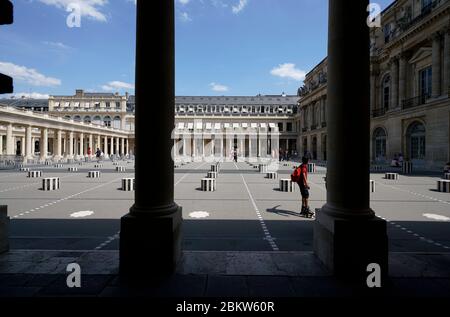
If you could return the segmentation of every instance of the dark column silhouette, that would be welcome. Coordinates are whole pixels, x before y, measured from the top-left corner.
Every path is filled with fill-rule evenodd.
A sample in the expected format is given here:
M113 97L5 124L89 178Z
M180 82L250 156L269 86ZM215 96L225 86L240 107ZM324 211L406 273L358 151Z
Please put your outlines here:
M375 263L380 264L383 276L387 276L387 260L388 254L387 245L386 222L376 217L374 211L370 209L369 176L370 115L369 28L366 23L368 15L367 9L368 1L356 1L349 6L348 0L329 0L328 66L327 153L328 157L327 168L327 202L318 213L314 226L314 249L316 254L335 275L358 279L367 277L367 264Z
M13 6L11 2L7 0L0 0L0 25L11 24L13 23ZM5 75L0 73L0 94L11 93L13 92L13 81L11 77Z
M173 143L171 136L174 125L174 70L175 66L174 53L174 1L159 1L137 0L136 59L136 73L135 144L136 148L135 175L136 179L135 202L129 213L121 219L120 248L120 273L122 277L140 281L150 274L154 277L172 273L175 268L181 252L181 227L182 223L181 208L173 201L174 185L173 161L171 155Z

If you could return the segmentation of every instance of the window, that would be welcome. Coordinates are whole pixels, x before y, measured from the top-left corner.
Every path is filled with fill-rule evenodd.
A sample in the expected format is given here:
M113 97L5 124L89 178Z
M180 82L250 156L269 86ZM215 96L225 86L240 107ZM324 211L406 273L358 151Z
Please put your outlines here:
M105 116L103 120L104 126L109 127L111 127L111 118L109 116Z
M83 122L86 123L91 123L91 117L90 116L86 116L85 118L84 116Z
M106 102L106 108L111 108L111 106L110 102Z
M77 122L81 122L81 117L77 115L78 116L74 116L73 120Z
M286 125L286 131L288 132L292 132L292 123L290 122L289 121Z
M422 14L429 13L427 12L431 11L432 3L434 1L430 0L422 0Z
M425 157L425 144L426 146L425 137L425 128L423 124L419 122L414 122L408 127L407 134L407 143L409 147L409 154L411 159L419 160L423 160Z
M427 99L431 96L432 84L432 68L431 66L419 71L419 87L421 102L424 103L426 98Z
M389 43L389 42L391 38L392 30L391 25L392 24L388 23L384 26L383 30L384 34L385 43Z
M277 124L279 125L278 126L279 132L283 132L283 123L281 122Z
M378 128L374 131L373 138L373 156L375 161L383 161L386 157L386 133L384 129L382 128Z
M383 90L383 108L387 110L388 108L389 110L390 100L390 75L386 75L384 79L382 84Z

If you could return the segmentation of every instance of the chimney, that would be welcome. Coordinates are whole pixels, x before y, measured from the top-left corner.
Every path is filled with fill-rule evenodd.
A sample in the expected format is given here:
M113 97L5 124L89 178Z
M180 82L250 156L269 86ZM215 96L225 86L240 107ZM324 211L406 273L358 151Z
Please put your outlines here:
M83 97L84 95L84 91L81 89L77 89L76 92L75 96L78 97Z

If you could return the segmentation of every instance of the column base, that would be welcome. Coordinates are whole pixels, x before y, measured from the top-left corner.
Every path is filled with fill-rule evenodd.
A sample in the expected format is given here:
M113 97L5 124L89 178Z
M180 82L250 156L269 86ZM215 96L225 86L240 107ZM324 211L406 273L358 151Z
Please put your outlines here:
M164 210L159 209L154 211L150 210L140 213L129 213L121 218L120 247L120 275L122 280L129 282L149 282L157 277L162 277L171 275L175 270L178 262L181 256L182 224L182 208L175 205L175 209L167 210L169 214L163 214Z
M371 272L367 272L367 266L371 263L377 263L381 269L381 279L386 280L388 276L388 239L387 234L386 221L376 217L368 219L348 219L340 218L327 214L326 205L321 210L317 210L316 220L314 224L314 253L334 275L345 279L354 280L365 284L368 276Z

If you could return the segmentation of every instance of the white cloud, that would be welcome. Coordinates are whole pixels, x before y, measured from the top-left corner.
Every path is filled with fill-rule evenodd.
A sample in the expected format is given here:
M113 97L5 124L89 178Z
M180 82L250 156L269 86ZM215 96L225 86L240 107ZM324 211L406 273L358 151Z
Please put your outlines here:
M6 95L6 98L11 98L18 99L22 98L33 99L48 99L49 97L49 95L47 94L43 94L35 92L30 93L26 93L22 92L24 93L18 93L10 94Z
M225 92L229 90L229 88L227 86L219 84L212 82L214 83L210 83L209 85L213 91L218 92Z
M47 41L43 41L45 42L41 42L44 44L50 46L54 48L63 49L68 49L72 48L60 42L55 42Z
M186 5L191 1L189 0L178 0L180 4L185 5Z
M298 81L300 81L304 80L306 73L305 71L295 68L295 64L291 63L283 63L285 64L280 64L279 66L272 69L270 73L275 76L292 79Z
M243 10L248 3L248 1L246 0L239 0L239 3L236 5L232 6L232 12L235 14L237 14Z
M12 63L0 62L0 72L12 77L15 81L24 82L30 84L34 86L57 86L61 85L61 80L56 78L48 77L38 72L34 69L28 68L24 66L16 65Z
M60 9L66 10L69 5L75 4L79 6L81 11L81 16L85 16L97 21L106 22L107 18L106 18L105 14L100 11L100 7L105 6L108 2L108 0L38 0L47 5L54 6Z
M188 13L186 12L182 12L181 14L180 12L180 17L181 21L186 22L188 22L192 21L192 20Z
M128 89L132 90L135 88L133 84L131 84L119 81L112 81L107 84L102 86L101 88L106 91L111 91L124 89Z

